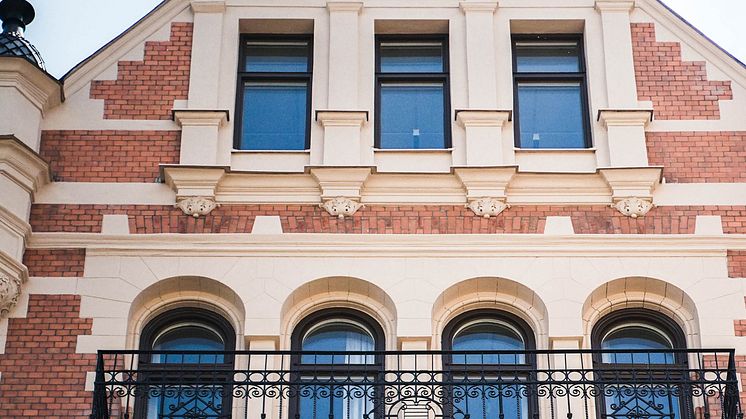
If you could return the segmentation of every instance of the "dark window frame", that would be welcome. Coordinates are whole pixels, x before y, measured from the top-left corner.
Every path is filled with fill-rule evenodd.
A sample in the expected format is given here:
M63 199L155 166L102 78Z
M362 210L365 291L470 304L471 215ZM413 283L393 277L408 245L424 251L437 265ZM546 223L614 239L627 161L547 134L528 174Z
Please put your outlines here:
M310 151L310 143L312 119L312 87L313 77L314 39L313 34L288 35L284 34L241 34L239 45L239 60L237 72L236 107L234 122L234 140L233 149L241 151L248 151L263 152L276 150L244 149L240 147L243 137L243 119L244 111L243 107L245 86L246 82L303 82L307 83L306 94L306 121L304 149L292 150L282 150L278 149L275 151ZM281 42L308 42L308 63L307 72L251 72L245 71L245 67L247 43L252 41Z
M225 351L235 351L236 339L235 329L227 319L221 315L210 310L199 308L187 307L170 310L159 315L148 322L142 330L139 345L141 351L152 351L155 340L161 332L169 326L184 322L192 322L209 326L219 333L225 344ZM179 380L189 375L190 371L198 372L201 367L200 364L191 365L178 363L153 363L145 357L139 359L138 369L142 375L150 371L165 377L169 380ZM223 377L227 382L234 367L234 358L225 356L221 364L205 364L218 371L226 371ZM134 419L146 419L148 411L148 398L136 397L134 415ZM232 397L227 397L223 402L221 411L225 414L230 414L232 407ZM216 384L220 382L221 374L216 374ZM232 394L228 392L224 394Z
M604 336L618 326L641 324L660 330L671 340L673 351L687 349L686 336L681 326L668 316L660 312L645 308L628 308L609 313L602 317L593 327L591 333L591 343L594 350L601 351ZM640 365L653 365L659 370L669 369L668 374L682 374L686 377L689 363L685 351L674 352L674 363L670 364L609 363L603 362L602 353L594 351L593 360L593 368L598 374L598 378L603 379L608 375L613 381L618 374L635 369L639 369ZM694 409L691 399L687 394L681 394L679 401L679 406L685 418L688 412L693 417ZM598 417L606 417L606 401L604 395L600 394L597 398L596 409Z
M320 375L332 375L339 371L342 375L359 374L375 375L377 382L385 371L385 359L383 355L385 348L385 333L380 323L371 316L358 310L347 308L327 308L315 312L303 318L293 329L291 336L291 349L294 353L291 357L291 375L294 382L305 372L309 373L316 377ZM371 333L374 340L374 349L376 353L373 364L305 364L301 362L301 355L303 339L309 330L321 322L335 319L346 320L362 324ZM289 418L300 417L300 397L295 396L291 398L289 405ZM377 408L371 419L383 419L384 412Z
M441 338L441 346L445 352L443 356L443 371L449 373L470 373L479 376L486 373L497 374L504 371L525 375L527 379L534 380L537 366L536 355L529 352L536 350L536 340L534 332L530 325L523 319L518 316L503 310L486 308L467 311L455 317L447 323L443 330ZM488 321L495 320L510 324L520 332L525 344L525 359L523 364L502 365L488 364L456 364L452 363L453 340L458 329L465 324L479 319ZM532 396L528 398L528 408L526 414L526 418L534 418L539 411L539 404L536 392L531 391ZM446 408L451 410L454 408L449 404ZM453 412L447 412L452 416Z
M521 148L520 119L518 87L519 83L564 82L579 82L581 93L581 111L583 120L584 148L561 148L572 150L588 149L593 147L592 132L592 126L590 112L584 39L583 34L513 34L511 41L513 80L514 144L517 149L536 150L532 148ZM579 72L575 73L563 72L543 72L532 73L518 72L517 63L517 43L531 41L543 42L562 41L570 41L577 42L578 52Z
M444 150L452 148L450 79L449 34L380 34L375 36L375 94L374 105L375 109L374 116L374 147L381 150L381 87L383 83L410 83L443 82L443 106ZM442 44L443 54L443 71L439 73L390 73L381 71L381 44L388 42L438 42ZM419 150L418 149L387 149L385 150Z

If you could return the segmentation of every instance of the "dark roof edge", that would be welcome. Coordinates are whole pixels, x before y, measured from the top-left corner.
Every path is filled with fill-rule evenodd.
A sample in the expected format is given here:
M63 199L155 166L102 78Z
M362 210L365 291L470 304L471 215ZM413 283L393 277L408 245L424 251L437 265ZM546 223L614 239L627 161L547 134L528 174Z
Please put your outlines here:
M663 0L654 0L658 3L680 20L717 48L728 56L743 67L746 68L746 63L743 62L728 51L705 34L699 29L694 25L663 2Z
M90 55L77 64L63 75L60 80L64 83L68 76L93 59L101 53L134 29L164 6L167 3L172 0L163 0L143 17L138 20L113 39L105 44Z

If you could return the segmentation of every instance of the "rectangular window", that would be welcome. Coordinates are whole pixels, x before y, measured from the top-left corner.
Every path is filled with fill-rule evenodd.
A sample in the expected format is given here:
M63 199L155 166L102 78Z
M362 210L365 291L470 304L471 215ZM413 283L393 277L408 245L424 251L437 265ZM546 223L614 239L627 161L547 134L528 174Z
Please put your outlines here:
M450 147L450 111L447 38L443 36L432 37L392 36L377 36L376 46L376 147L384 149L442 149Z
M516 146L520 148L533 149L557 149L586 148L591 146L590 129L585 67L583 58L582 37L575 35L543 36L513 36L513 59L516 121L515 126Z
M310 37L246 36L242 37L238 88L235 148L242 150L304 150L309 148L312 63L312 42Z

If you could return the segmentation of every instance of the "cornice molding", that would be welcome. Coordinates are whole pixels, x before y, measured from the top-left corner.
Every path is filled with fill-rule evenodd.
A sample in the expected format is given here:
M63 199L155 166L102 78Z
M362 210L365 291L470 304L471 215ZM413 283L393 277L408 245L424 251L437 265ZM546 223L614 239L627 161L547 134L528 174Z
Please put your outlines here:
M426 256L449 257L554 256L562 255L573 256L645 257L660 256L710 256L725 257L727 250L746 250L746 234L708 235L679 234L667 235L622 234L616 235L589 234L583 235L505 234L461 234L383 235L341 234L289 234L263 235L237 234L168 234L146 235L110 235L91 233L32 233L28 248L86 248L89 255L228 256L265 256L269 255L296 256L300 254L307 256Z
M0 60L0 87L14 87L34 105L38 109L43 113L49 109L60 104L62 99L62 86L60 82L22 57L2 57Z
M629 13L635 6L635 0L595 0L595 8L600 12L625 12Z
M30 236L32 229L30 224L5 208L3 205L0 205L0 225L4 226L9 230L17 235L27 241Z
M50 169L46 161L40 157L38 153L33 150L13 136L0 136L0 172L6 175L32 195L41 187L51 181Z
M191 0L190 5L193 13L224 13L226 9L226 2L223 0Z
M455 111L456 120L462 127L502 127L507 122L512 120L512 110L482 109L460 109Z
M178 123L181 127L190 126L213 126L220 127L226 125L230 119L228 110L212 110L190 109L173 109L172 114L173 120Z
M364 5L364 2L342 1L327 1L327 9L331 12L355 12L359 13L362 9Z

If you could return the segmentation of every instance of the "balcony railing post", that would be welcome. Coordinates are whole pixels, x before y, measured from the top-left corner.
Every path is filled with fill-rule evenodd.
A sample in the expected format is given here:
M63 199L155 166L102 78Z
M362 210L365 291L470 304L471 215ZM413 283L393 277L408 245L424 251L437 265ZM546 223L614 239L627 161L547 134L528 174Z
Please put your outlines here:
M96 371L95 378L93 399L92 412L89 419L108 419L109 415L107 403L104 368L104 362L103 355L100 351L97 355Z

